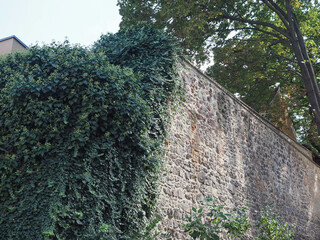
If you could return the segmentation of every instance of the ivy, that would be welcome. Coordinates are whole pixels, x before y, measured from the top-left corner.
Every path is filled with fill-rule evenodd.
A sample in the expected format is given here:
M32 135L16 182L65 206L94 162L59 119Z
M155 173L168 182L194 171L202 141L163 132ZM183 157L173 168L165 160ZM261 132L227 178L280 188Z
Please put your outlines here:
M167 102L174 97L177 87L175 76L175 44L162 33L143 25L136 27L122 30L118 33L105 35L90 49L70 45L68 42L41 47L35 46L26 51L0 57L0 213L0 231L3 239L104 239L103 227L108 225L109 239L128 239L130 235L140 230L152 213L156 199L156 185L163 152L162 143L165 137L166 122L168 121Z
M177 86L175 65L177 52L181 51L175 42L162 32L144 24L139 25L121 30L116 34L111 34L103 35L94 45L94 51L101 52L106 55L109 61L113 64L119 65L123 67L128 67L138 74L141 81L141 88L143 92L143 98L147 100L155 118L152 125L150 134L157 138L164 135L165 130L169 101L174 102L172 98L174 98L180 95L180 91Z

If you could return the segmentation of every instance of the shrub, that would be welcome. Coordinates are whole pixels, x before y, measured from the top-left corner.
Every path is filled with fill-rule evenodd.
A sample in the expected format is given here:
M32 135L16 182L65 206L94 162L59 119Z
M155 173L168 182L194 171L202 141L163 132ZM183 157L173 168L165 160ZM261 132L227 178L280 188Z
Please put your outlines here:
M244 237L246 233L251 227L247 219L247 208L244 207L240 208L234 208L231 213L227 213L223 212L224 206L217 203L217 200L210 197L206 197L205 201L200 201L202 207L198 209L192 207L192 212L191 217L187 215L184 219L187 223L182 226L185 230L193 239L210 240L219 240L224 233L229 239L245 239ZM295 227L290 225L287 223L282 223L279 218L272 210L270 205L266 210L262 212L260 218L256 227L258 231L257 236L254 240L289 240L293 239L295 231Z
M218 205L217 200L210 197L206 197L205 201L200 201L203 207L197 209L192 207L192 212L191 216L186 215L185 220L188 222L182 226L188 234L194 239L212 240L216 240L220 239L221 233L225 233L231 238L240 238L246 233L250 226L247 220L246 213L247 209L243 207L239 209L235 207L231 213L227 213L223 212L224 205Z
M295 232L295 226L293 225L288 224L287 222L283 223L280 219L273 211L270 205L261 214L260 218L256 227L257 227L259 231L256 240L289 240L293 239Z

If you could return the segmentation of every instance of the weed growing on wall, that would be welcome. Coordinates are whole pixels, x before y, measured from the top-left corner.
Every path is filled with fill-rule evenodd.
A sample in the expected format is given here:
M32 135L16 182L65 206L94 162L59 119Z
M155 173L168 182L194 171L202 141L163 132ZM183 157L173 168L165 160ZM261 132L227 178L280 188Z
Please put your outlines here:
M2 239L105 239L103 232L108 229L109 239L130 239L129 235L140 230L152 214L156 197L156 183L162 157L162 143L164 138L167 119L167 102L172 99L176 88L174 65L175 61L174 43L159 32L145 26L121 30L118 34L102 36L92 50L64 43L41 47L33 47L22 53L11 54L0 58L0 211L0 230Z

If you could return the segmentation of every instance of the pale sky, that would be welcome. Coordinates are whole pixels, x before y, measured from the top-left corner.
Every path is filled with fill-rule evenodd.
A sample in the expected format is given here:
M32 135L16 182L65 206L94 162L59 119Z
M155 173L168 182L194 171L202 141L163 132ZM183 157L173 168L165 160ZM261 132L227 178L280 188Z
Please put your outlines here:
M15 35L28 46L36 44L49 44L53 40L63 42L66 38L72 43L78 43L84 46L89 46L95 41L99 39L100 35L109 32L114 33L118 31L121 18L118 11L118 7L116 6L117 0L0 0L0 39L13 35Z

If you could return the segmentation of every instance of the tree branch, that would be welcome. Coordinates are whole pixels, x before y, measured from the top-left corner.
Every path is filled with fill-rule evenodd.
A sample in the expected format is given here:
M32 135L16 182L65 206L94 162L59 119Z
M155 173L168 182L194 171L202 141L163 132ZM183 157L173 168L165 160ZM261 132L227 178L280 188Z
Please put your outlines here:
M286 37L286 38L291 39L291 36L281 28L274 25L270 23L258 21L250 20L242 18L235 17L227 15L222 15L217 18L217 19L220 18L228 19L231 20L246 23L253 25L258 25L267 27L272 28L272 29Z
M276 38L278 41L291 49L292 49L292 47L290 43L290 42L283 38L282 38L278 35L274 33L261 29L257 27L242 27L244 28L240 28L224 29L230 31L247 30L254 30L265 33L266 34L270 35Z
M288 23L288 19L287 19L288 17L286 13L275 3L271 0L262 0L268 8L269 8L277 14L285 26L288 31L289 31L290 28Z
M285 73L290 73L299 77L302 78L302 77L301 73L294 70L283 70L279 71L276 71L280 73L282 72Z
M258 28L253 28L256 30L264 33L275 37L275 39L276 37L278 41L291 49L292 49L292 47L290 43L290 42L283 38L282 38L279 36L271 32Z

